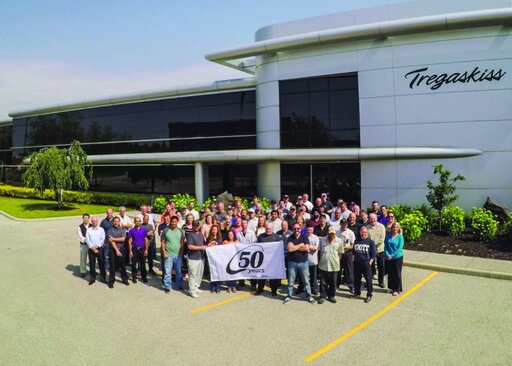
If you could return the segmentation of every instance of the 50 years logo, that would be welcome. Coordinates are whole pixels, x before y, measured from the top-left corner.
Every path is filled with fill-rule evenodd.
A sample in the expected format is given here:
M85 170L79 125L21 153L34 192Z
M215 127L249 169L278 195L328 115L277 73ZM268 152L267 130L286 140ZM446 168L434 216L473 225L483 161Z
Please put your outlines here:
M264 248L260 245L255 244L247 247L237 252L229 261L226 267L226 272L231 275L246 271L249 273L263 273L266 271L264 269L260 268L264 261Z

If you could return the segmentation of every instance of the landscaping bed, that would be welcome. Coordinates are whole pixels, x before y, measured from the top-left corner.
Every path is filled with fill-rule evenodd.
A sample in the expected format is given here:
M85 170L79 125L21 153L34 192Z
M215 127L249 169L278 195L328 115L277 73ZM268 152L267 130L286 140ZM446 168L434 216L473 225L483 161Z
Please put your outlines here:
M464 233L460 235L450 236L444 233L434 232L423 232L422 237L412 243L407 242L404 249L431 252L445 254L458 255L506 260L512 260L512 242L509 238L498 237L488 243L475 240L471 233Z

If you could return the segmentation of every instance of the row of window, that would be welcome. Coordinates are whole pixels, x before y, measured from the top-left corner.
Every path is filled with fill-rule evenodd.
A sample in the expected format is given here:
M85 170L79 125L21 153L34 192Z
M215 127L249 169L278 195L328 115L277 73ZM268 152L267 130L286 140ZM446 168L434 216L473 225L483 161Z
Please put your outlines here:
M96 108L15 119L13 123L13 147L70 144L74 139L83 142L93 142L192 137L222 136L252 134L256 133L254 91L237 92L143 102Z
M93 166L93 177L90 183L90 190L99 191L163 194L167 195L186 192L195 195L194 172L194 166ZM289 194L293 200L298 194L309 193L314 198L324 192L328 193L332 199L341 198L347 201L360 202L360 162L348 162L346 163L325 163L315 164L305 163L295 164L285 163L281 164L281 189L283 194ZM209 195L217 195L225 191L244 197L250 197L257 193L257 164L210 164L208 168L209 174ZM12 184L21 184L21 176L23 169L2 167L0 171L1 182Z

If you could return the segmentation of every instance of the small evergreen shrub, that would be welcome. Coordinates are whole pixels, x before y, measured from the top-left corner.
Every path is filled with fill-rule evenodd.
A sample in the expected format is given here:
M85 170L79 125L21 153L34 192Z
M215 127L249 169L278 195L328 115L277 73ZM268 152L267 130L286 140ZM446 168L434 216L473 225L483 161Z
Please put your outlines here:
M495 238L498 230L498 222L494 218L490 211L482 208L473 208L469 216L469 225L476 239L483 241L489 241Z

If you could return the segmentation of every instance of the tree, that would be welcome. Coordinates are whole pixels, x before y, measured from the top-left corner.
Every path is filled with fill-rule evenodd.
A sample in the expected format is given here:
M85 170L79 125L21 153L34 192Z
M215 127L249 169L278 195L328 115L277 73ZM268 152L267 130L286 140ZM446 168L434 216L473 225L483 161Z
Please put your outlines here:
M50 189L55 191L55 196L57 200L59 209L62 208L63 191L70 189L83 191L89 189L89 181L92 176L92 165L79 142L75 140L69 148L65 149L59 149L53 146L48 148L44 148L31 154L27 160L29 166L22 176L25 186L33 188L42 194L45 189Z
M443 209L447 207L458 199L458 196L454 194L456 190L455 184L456 182L465 180L465 177L460 174L454 177L451 177L452 173L450 170L445 170L442 164L434 165L434 174L439 175L439 184L434 184L429 180L427 183L427 187L429 191L426 197L432 208L437 211L437 217L439 221L439 230L441 230L441 222L442 216L441 216Z

